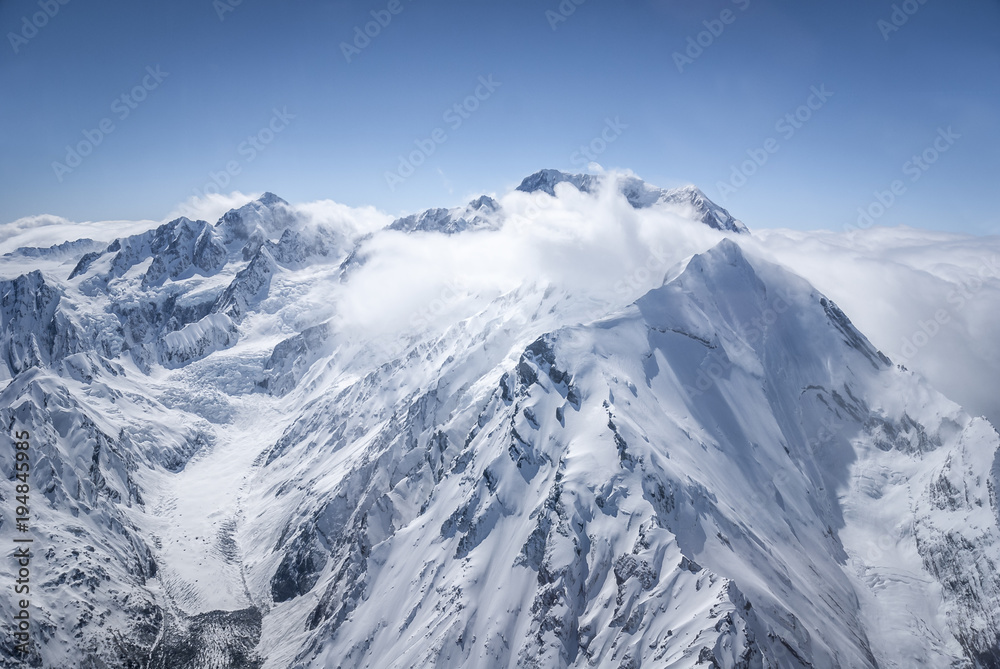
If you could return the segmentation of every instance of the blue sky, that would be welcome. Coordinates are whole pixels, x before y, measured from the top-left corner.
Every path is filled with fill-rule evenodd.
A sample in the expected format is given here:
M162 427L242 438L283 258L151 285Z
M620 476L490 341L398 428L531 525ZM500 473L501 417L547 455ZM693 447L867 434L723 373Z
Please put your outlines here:
M695 183L750 226L843 229L859 220L858 207L878 214L872 222L985 234L1000 233L1000 216L993 201L1000 142L1000 3L996 0L846 0L842 2L740 0L603 2L599 0L463 1L176 0L170 3L64 0L6 0L0 4L0 125L0 223L43 212L77 220L162 218L183 201L206 190L273 191L293 202L328 198L351 205L372 204L391 214L459 204L482 192L503 192L537 169L586 170L580 147L589 145L604 168L627 168L659 186ZM377 35L344 52L367 23L381 17ZM400 157L422 163L400 178ZM78 162L66 149L83 146Z

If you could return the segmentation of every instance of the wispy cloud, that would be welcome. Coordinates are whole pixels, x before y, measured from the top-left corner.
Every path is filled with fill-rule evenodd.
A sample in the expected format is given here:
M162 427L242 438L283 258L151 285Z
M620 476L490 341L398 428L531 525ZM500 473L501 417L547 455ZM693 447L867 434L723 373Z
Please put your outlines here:
M171 220L178 217L183 216L193 220L203 220L214 222L231 209L239 208L259 197L261 193L244 194L238 190L227 193L196 195L192 196L178 206L168 215L166 220Z
M609 180L597 194L584 194L567 183L556 186L557 197L513 191L498 198L506 218L502 229L454 234L383 232L363 243L360 254L367 259L330 298L337 304L339 323L362 339L405 337L417 328L444 328L486 309L496 297L514 292L522 296L556 292L575 305L567 310L579 321L635 298L662 283L667 266L714 245L724 235L665 208L634 210ZM656 263L649 261L655 250Z
M21 247L47 247L64 242L90 238L99 241L110 241L118 237L143 231L155 226L159 222L147 220L132 221L120 220L76 222L55 215L43 214L24 217L0 226L0 253L7 253Z

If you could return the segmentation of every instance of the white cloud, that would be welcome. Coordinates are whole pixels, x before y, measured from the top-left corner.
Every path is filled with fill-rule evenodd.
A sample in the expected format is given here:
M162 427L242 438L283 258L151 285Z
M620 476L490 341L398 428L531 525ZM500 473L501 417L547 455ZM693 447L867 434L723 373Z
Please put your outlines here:
M0 226L0 253L6 253L21 247L46 247L65 242L89 238L97 241L110 242L118 238L140 233L182 216L195 220L204 220L214 224L229 210L240 207L261 196L235 191L227 194L210 194L203 197L194 196L176 206L163 220L117 220L76 222L57 216L45 214L25 217ZM354 234L362 234L383 228L392 221L392 217L372 207L353 208L328 200L290 205L310 223L330 225Z
M93 222L74 222L58 216L44 214L21 218L11 223L0 225L0 254L9 252L22 247L47 247L64 242L90 238L99 241L110 241L118 237L134 234L157 226L159 222L146 220L138 221L124 221L120 220Z
M0 226L0 243L22 234L26 231L43 227L58 226L65 226L73 224L69 220L58 216L46 214L24 217Z
M587 195L564 183L556 186L557 197L511 191L498 198L508 218L502 230L456 234L379 232L394 218L372 207L353 208L328 200L292 205L307 222L335 227L352 237L375 233L361 248L368 262L352 271L346 283L324 279L311 289L322 312L334 312L343 334L349 338L397 340L416 330L442 329L484 310L502 294L522 301L529 310L548 289L570 306L560 310L565 320L599 318L659 285L672 265L717 243L724 234L660 208L634 210L608 181L596 195ZM934 386L972 411L1000 423L1000 394L995 391L1000 374L1000 284L1000 237L975 237L913 229L877 228L844 232L759 230L738 239L748 250L787 266L838 303L855 323L890 358L925 376ZM87 237L107 241L154 227L157 221L74 222L55 216L40 214L0 226L0 254L21 246L45 246ZM180 215L216 222L227 210L246 204L256 195L236 192L191 199L177 207L165 221ZM573 324L548 322L545 327Z
M805 232L785 230L758 230L746 243L748 247L783 264L809 280L820 291L835 301L870 340L894 361L924 376L933 386L977 415L985 415L1000 426L1000 398L995 380L1000 377L1000 350L994 343L1000 340L1000 237L977 237L907 228L874 228L863 231L840 232Z
M169 214L165 220L172 220L182 216L186 217L192 220L203 220L213 223L220 219L229 210L239 208L259 197L262 193L246 194L236 191L226 194L207 194L203 196L193 196L179 205Z
M329 200L321 200L307 203L291 205L294 210L304 216L307 221L313 224L320 224L333 227L359 235L378 230L384 228L393 221L393 217L380 211L373 207L366 207L354 208Z
M515 295L527 304L547 289L559 292L568 306L559 310L568 320L603 316L659 285L671 265L715 245L723 234L658 208L634 210L608 185L594 197L565 184L556 187L557 197L512 191L499 198L508 218L503 230L458 235L379 233L363 247L370 260L335 291L339 325L359 337L402 337L418 328L443 328L483 310L500 295ZM1000 339L1000 237L974 237L900 227L847 232L759 230L738 239L749 251L789 267L839 304L873 343L894 360L924 376L935 387L976 414L985 415L1000 424L1000 395L996 391L996 379L1000 377L1000 349L992 344ZM548 328L571 323L546 323Z
M380 232L364 244L361 252L368 258L330 298L337 304L339 326L361 338L405 336L415 328L443 328L483 310L500 295L516 292L525 300L548 291L559 291L572 306L559 311L581 320L607 315L608 310L627 303L660 284L671 265L718 242L723 234L659 208L634 210L609 182L597 195L583 194L567 183L556 186L557 197L513 191L499 198L508 219L501 230L453 234Z

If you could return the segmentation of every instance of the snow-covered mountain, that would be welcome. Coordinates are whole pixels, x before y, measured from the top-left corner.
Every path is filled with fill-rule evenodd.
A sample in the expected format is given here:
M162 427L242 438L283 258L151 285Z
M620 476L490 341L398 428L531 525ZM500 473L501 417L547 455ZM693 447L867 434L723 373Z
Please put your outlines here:
M936 388L974 413L983 415L1000 426L1000 394L996 390L996 380L1000 375L1000 349L992 344L1000 333L1000 237L934 232L903 227L892 228L851 229L836 232L820 231L807 233L785 230L762 231L754 236L754 249L790 267L843 306L858 326L896 362L920 373Z
M387 229L405 232L437 232L452 234L469 230L483 230L498 229L500 225L499 216L500 206L492 197L484 195L472 201L466 206L453 209L432 209L416 215L412 215L395 220Z
M689 186L671 190L666 190L650 185L638 178L630 175L616 176L618 190L623 194L631 206L638 209L663 204L687 210L696 219L715 229L740 233L748 233L747 227L741 222L735 219L728 211L711 201L697 187ZM584 192L595 193L601 186L602 178L596 175L584 174L569 174L555 170L547 169L526 177L516 190L529 193L540 191L555 196L555 186L562 183L567 183Z
M837 305L794 272L753 252L746 228L694 188L665 192L628 175L569 175L547 170L527 178L515 193L406 217L371 232L337 220L317 221L270 193L211 223L183 218L120 239L19 250L0 259L0 414L7 429L32 433L32 666L189 668L424 667L1000 667L1000 506L1000 436L984 418L975 418L878 350ZM0 504L16 499L13 442L0 441ZM0 666L20 666L11 636L0 639ZM11 546L18 529L3 515L0 540ZM0 597L0 613L10 621L15 602ZM0 575L12 583L12 561L5 560Z

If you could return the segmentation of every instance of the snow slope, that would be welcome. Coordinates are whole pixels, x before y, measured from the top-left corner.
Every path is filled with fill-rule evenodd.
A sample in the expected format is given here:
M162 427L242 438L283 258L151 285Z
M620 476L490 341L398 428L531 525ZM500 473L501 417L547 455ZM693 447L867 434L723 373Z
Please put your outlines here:
M998 437L987 422L970 418L877 352L834 305L783 269L749 261L734 243L727 241L690 261L678 277L607 319L546 334L524 348L516 364L491 369L479 351L498 348L496 326L461 357L462 337L456 332L397 368L385 369L315 403L267 455L259 477L272 482L259 506L275 510L295 501L297 524L282 526L275 511L263 511L257 532L284 548L270 587L279 626L265 626L264 638L285 639L298 628L315 629L308 652L274 658L269 666L659 666L692 666L712 660L720 666L945 666L978 656L984 667L995 661L998 583L987 566L974 599L959 585L968 566L996 562L999 537L987 481L961 478L954 469L980 471L997 453ZM442 370L431 390L408 386L415 365L418 380ZM943 501L936 486L953 475L963 482ZM261 556L260 589L278 556ZM374 390L396 388L387 406Z
M841 304L865 333L895 361L922 375L934 386L975 414L985 416L995 424L1000 424L1000 393L996 393L996 379L1000 373L1000 352L992 344L1000 334L1000 237L978 237L903 228L804 233L784 230L762 231L755 236L755 250L793 269Z
M974 418L878 350L835 303L773 258L783 250L771 238L759 241L696 190L662 191L631 176L583 177L543 170L513 193L397 220L372 233L370 212L340 210L324 220L269 193L211 223L182 218L105 243L86 242L15 252L0 259L0 415L9 431L33 432L34 666L217 668L394 667L1000 667L999 436L986 419ZM0 499L14 498L11 441L1 440ZM18 666L10 637L0 638L0 666ZM0 539L8 544L16 531L4 515ZM12 601L0 597L0 616L12 616Z

